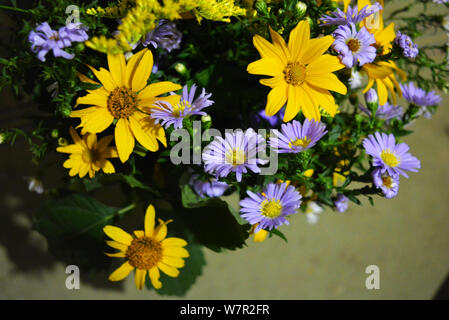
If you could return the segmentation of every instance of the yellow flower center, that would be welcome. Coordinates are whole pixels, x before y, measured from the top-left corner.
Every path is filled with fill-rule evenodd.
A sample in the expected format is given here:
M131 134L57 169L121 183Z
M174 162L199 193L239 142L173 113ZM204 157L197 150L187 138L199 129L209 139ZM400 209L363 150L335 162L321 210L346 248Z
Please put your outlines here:
M347 43L348 48L353 52L358 52L361 46L361 44L359 40L357 39L350 39Z
M261 210L261 214L269 218L275 218L279 216L281 214L282 210L282 205L280 204L280 200L277 200L273 199L271 200L264 200L261 205L262 206Z
M246 159L244 151L243 151L239 149L235 149L227 152L226 157L226 159L227 163L231 164L234 166L244 164Z
M386 177L382 177L383 185L389 189L391 189L393 184L393 179L389 176L384 176Z
M285 81L289 84L297 86L302 84L303 83L305 79L307 74L306 72L307 70L305 65L299 62L289 62L283 72L284 73Z
M310 140L306 135L305 137L301 139L297 139L289 143L289 147L292 148L293 146L306 148L311 142L311 138Z
M132 266L138 269L148 270L157 265L157 264L162 258L162 254L163 250L160 242L150 238L146 237L139 238L133 239L126 252L126 256Z
M117 119L123 118L127 118L133 114L137 109L137 103L138 101L137 94L130 89L125 87L117 87L109 95L107 103L109 112Z
M87 149L83 151L82 155L82 159L84 163L93 163L97 161L101 158L101 156L98 150L94 149Z
M187 108L190 108L191 106L189 102L184 100L183 100L174 107L173 108L173 116L178 117L180 117L181 113Z
M392 151L388 149L381 152L381 159L383 160L385 164L391 167L396 167L400 162L400 158L395 155Z

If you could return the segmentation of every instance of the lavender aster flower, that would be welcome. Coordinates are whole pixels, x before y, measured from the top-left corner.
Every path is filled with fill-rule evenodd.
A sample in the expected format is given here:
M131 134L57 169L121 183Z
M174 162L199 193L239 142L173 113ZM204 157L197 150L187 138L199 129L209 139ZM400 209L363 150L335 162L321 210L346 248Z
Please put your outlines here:
M407 144L403 143L396 144L395 138L393 134L388 135L384 133L376 132L374 136L370 135L363 140L363 145L367 153L373 157L373 167L381 167L381 173L387 172L391 176L396 174L408 177L405 171L417 172L420 167L420 161L415 157L408 153L409 148Z
M348 209L349 199L343 194L339 194L334 202L334 203L336 207L337 211L342 213L346 211Z
M387 172L382 173L382 168L378 168L373 171L372 175L374 184L377 188L382 190L386 198L389 199L394 197L397 195L399 187L399 175L395 174L391 175Z
M425 107L438 105L441 101L441 97L434 92L436 91L427 92L424 90L415 86L411 81L410 83L406 84L400 84L400 85L404 98L410 103L418 106Z
M368 5L362 8L359 13L357 4L354 7L348 6L346 13L337 7L337 11L331 13L331 15L326 15L320 20L323 21L323 25L345 25L351 23L358 24L366 18L371 15L381 10L382 10L382 6L378 3L374 3L376 4L370 6Z
M306 119L303 124L295 120L289 123L283 124L281 127L281 132L274 130L274 137L271 137L269 142L271 147L274 148L277 153L298 153L303 151L312 147L327 133L325 124L312 120Z
M209 197L219 197L224 194L224 192L230 187L227 183L220 181L214 178L209 179L208 181L204 181L200 180L198 173L191 176L189 181L189 185L191 185L196 193L202 198Z
M262 120L266 121L269 125L269 126L273 128L278 127L281 122L282 124L282 120L285 112L286 111L282 110L275 115L271 116L268 116L265 111L265 109L263 109L258 112L257 113L254 118L256 124L259 124L261 119Z
M209 173L214 173L219 177L227 177L231 172L235 172L237 181L241 181L242 175L249 169L255 173L260 173L260 169L258 165L267 163L267 160L257 159L257 152L265 150L265 141L263 137L250 128L244 132L241 130L237 130L232 133L227 132L224 139L218 136L204 149L202 156L205 166L205 171Z
M155 119L156 123L160 123L166 128L173 125L175 129L181 128L182 126L183 119L195 115L206 115L206 113L201 110L213 104L215 102L209 99L212 94L206 92L204 88L203 89L201 95L194 100L194 98L197 87L194 83L189 92L188 86L184 85L180 101L177 105L173 106L167 102L163 101L157 101L155 104L156 108L153 108L151 112L151 117Z
M182 33L176 29L176 25L172 22L162 19L161 19L155 29L147 33L144 41L142 41L142 45L146 47L151 44L155 48L160 47L170 52L174 49L179 49L182 37Z
M297 213L301 203L301 194L292 186L291 186L286 182L279 184L271 183L267 185L263 192L256 194L248 190L247 193L250 196L240 201L242 216L245 219L252 225L258 224L254 232L256 233L262 229L266 229L271 230L283 224L289 224L286 216Z
M52 51L55 57L62 57L66 59L71 59L75 56L61 49L71 46L71 42L82 42L87 40L88 36L86 32L86 28L80 26L80 24L70 24L67 26L61 27L58 31L52 30L46 21L38 26L34 30L29 33L28 39L31 44L31 50L37 54L38 59L44 62L46 54L50 51Z
M413 59L418 55L419 51L417 44L413 43L412 39L409 36L398 31L395 39L395 43L399 45L402 48L404 56L408 58Z
M357 65L357 62L361 66L367 63L373 62L376 56L376 49L373 45L376 41L373 35L367 31L365 27L362 27L358 32L353 22L348 25L339 26L333 34L335 40L332 46L339 54L342 63L346 65L346 67L351 68Z

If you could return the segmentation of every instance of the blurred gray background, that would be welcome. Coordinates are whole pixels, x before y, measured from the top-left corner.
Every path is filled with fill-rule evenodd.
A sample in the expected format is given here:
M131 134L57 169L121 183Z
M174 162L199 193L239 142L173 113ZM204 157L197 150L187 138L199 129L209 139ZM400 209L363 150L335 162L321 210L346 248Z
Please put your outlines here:
M444 96L444 100L432 120L420 119L410 128L416 132L404 140L411 146L411 153L421 160L422 167L419 173L411 173L409 180L401 178L399 195L391 200L376 198L373 208L366 201L362 207L351 204L347 213L323 212L317 225L308 224L304 215L293 216L289 226L283 226L281 230L288 238L288 244L275 237L261 243L248 242L248 247L238 251L218 254L206 249L207 266L185 298L192 299L432 299L449 274L449 194L447 184L449 176L449 123L448 96ZM37 173L25 144L20 138L15 147L0 144L0 299L165 299L151 291L136 291L133 276L120 283L108 283L106 277L85 281L81 269L81 290L67 290L65 286L65 266L55 261L47 251L45 239L31 229L29 217L43 202L42 197L27 190L28 184L24 177ZM0 128L27 125L22 116L32 109L32 105L14 102L12 94L5 92L1 96L0 115ZM366 290L366 266L375 264L380 268L380 290ZM429 34L422 43L447 41L444 34ZM447 291L441 290L439 297L449 298Z

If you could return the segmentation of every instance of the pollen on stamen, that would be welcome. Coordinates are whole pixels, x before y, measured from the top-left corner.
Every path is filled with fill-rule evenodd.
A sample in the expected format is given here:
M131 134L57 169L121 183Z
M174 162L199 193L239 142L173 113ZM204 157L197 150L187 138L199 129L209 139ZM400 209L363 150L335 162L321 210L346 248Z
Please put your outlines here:
M116 87L110 94L108 98L107 104L109 112L117 119L123 118L127 118L133 114L137 109L137 103L138 101L137 94L130 89L125 87Z
M148 237L143 237L139 238L133 239L126 252L126 256L132 266L138 269L148 270L157 265L157 264L162 258L162 246L160 242L155 240Z

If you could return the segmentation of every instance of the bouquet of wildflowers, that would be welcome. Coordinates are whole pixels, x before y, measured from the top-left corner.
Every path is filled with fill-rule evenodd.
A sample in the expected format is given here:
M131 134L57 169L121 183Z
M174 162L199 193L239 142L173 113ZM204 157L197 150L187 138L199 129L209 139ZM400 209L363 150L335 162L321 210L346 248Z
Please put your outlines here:
M435 90L448 91L447 43L417 46L425 30L446 31L447 1L423 0L413 2L373 0L283 0L126 0L110 1L36 0L20 6L16 0L0 7L14 22L0 62L2 69L1 87L13 89L19 99L24 99L35 106L32 128L1 128L1 142L14 144L17 137L24 137L29 144L39 175L31 179L30 188L48 198L47 204L35 215L34 228L47 238L50 251L61 260L79 266L82 272L98 274L111 281L121 281L133 272L137 288L155 289L160 294L183 295L193 284L205 265L204 248L216 251L243 249L247 241L263 242L274 236L287 240L281 230L302 223L315 223L322 210L345 212L350 201L359 205L364 197L373 205L376 197L394 198L400 194L400 185L410 172L419 172L421 162L401 139L412 133L413 123L422 117L430 119L442 100ZM421 14L406 15L413 5ZM440 6L439 14L426 14L436 6Z

